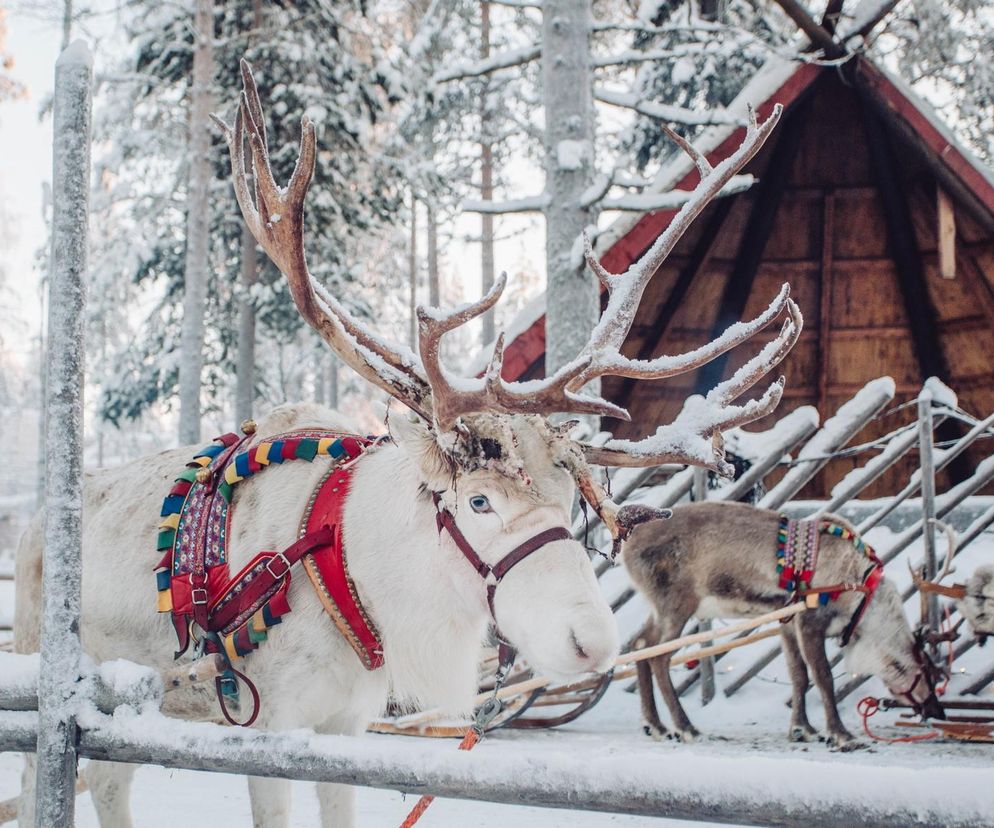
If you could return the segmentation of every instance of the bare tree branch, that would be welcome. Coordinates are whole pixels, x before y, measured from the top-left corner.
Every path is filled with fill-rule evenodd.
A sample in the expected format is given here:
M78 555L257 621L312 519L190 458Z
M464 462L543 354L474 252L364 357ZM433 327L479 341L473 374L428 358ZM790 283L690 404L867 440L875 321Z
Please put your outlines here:
M543 194L501 202L470 199L463 202L462 207L463 211L468 212L491 215L514 213L541 212L548 205L548 197L544 192Z

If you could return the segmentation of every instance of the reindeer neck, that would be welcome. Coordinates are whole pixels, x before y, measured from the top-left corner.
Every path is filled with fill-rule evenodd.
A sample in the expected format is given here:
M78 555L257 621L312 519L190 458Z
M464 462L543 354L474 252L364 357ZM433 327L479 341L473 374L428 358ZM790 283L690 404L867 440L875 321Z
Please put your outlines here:
M488 618L482 582L465 561L440 544L435 519L435 509L430 495L424 492L412 463L400 448L387 444L368 453L357 463L344 512L344 537L349 569L363 604L379 630L384 648L385 663L395 695L431 705L462 711L475 695L477 665Z

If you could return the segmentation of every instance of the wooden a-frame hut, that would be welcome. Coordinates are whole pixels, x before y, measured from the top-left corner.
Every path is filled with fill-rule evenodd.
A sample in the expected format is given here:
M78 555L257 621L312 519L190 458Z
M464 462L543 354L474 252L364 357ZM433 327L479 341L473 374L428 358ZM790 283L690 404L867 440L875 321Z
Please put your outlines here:
M888 374L896 381L897 403L913 398L927 377L936 375L958 393L961 407L979 415L994 409L994 174L961 146L932 110L900 82L865 58L854 58L840 67L778 61L767 65L729 107L741 114L748 102L765 118L777 101L785 106L781 122L771 139L745 169L759 180L750 190L716 201L700 216L650 283L624 352L643 359L697 347L736 320L757 315L786 281L805 316L805 331L784 366L787 383L780 414L804 404L815 405L824 420L869 380ZM737 367L751 349L743 348L687 376L656 382L604 379L604 395L630 409L632 423L607 420L604 426L619 436L640 436L671 420L688 394L707 390ZM599 240L600 259L609 270L621 272L665 229L674 212L654 212L636 220L621 218ZM544 317L533 313L506 348L505 376L517 380L544 373ZM729 155L741 140L742 128L722 127L708 130L697 143L714 164ZM658 189L693 188L698 175L682 157L659 174ZM836 461L806 494L821 495L857 461ZM980 456L964 457L951 472L955 479ZM871 424L881 434L896 426L896 421ZM876 491L892 490L896 481L885 477Z

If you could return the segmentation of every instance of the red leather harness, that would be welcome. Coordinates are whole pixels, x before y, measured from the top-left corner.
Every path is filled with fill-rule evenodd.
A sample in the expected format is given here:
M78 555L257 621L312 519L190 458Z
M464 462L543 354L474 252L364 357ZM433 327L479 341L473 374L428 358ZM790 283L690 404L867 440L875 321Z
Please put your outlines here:
M259 712L259 696L249 680L231 664L254 649L291 608L287 600L292 568L301 561L325 609L366 668L372 670L383 665L383 651L377 630L363 608L349 573L342 537L343 509L349 489L354 461L377 440L308 430L281 435L238 452L246 440L230 434L217 439L220 445L203 450L192 465L210 469L209 480L183 473L184 489L182 507L169 500L177 496L179 481L163 505L164 525L173 525L173 536L159 542L167 552L156 571L160 589L159 611L171 611L180 642L179 656L186 648L193 622L205 633L200 643L204 652L224 654L229 668L216 682L223 715L233 724L252 725ZM271 464L297 459L311 460L318 455L329 455L334 463L312 494L300 522L299 539L281 552L261 551L233 577L229 578L223 541L229 535L231 486ZM224 696L237 696L237 679L241 679L251 691L255 708L246 722L236 722L228 712ZM187 505L196 502L197 513L188 516ZM176 518L165 515L174 505Z

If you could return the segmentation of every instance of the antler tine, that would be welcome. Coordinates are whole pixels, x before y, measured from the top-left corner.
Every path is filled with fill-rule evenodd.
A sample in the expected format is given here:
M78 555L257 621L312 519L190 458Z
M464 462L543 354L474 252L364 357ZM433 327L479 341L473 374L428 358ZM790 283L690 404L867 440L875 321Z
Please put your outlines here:
M304 203L316 164L316 130L308 118L302 119L299 159L285 191L276 182L270 165L264 115L256 84L249 64L243 60L240 65L243 83L233 129L215 116L229 147L236 198L249 230L286 278L296 305L302 316L332 348L340 358L361 376L386 391L425 418L431 417L431 390L426 379L421 373L419 360L410 350L384 342L313 281L307 265L303 242ZM245 157L246 139L249 146L254 187L248 181L250 173Z
M441 363L440 342L444 334L482 314L497 302L506 284L506 274L502 273L487 294L478 301L448 311L420 306L417 310L419 325L419 348L425 372L432 390L433 414L438 430L445 431L452 427L460 416L481 412L548 414L557 410L613 416L627 416L623 410L604 400L569 392L566 387L589 365L590 357L581 358L565 366L549 378L533 383L507 383L501 377L504 335L498 337L484 377L475 379L461 378L456 380L449 376Z
M777 337L765 346L759 352L736 371L730 379L718 385L707 394L708 399L724 405L738 398L783 360L796 343L803 328L803 320L798 307L791 299L786 302L788 315Z
M958 545L958 537L955 529L944 521L936 518L930 518L928 521L945 533L947 541L947 547L946 554L942 571L936 578L935 583L937 584L956 571L952 565L953 559L956 554Z
M620 356L620 350L629 332L646 286L692 222L717 195L728 182L761 148L779 120L782 108L777 104L768 119L759 125L752 110L745 137L735 152L714 168L702 154L687 141L668 128L668 133L691 159L702 177L690 198L686 201L663 232L637 262L633 263L624 274L612 274L600 265L588 240L584 237L585 259L609 292L607 308L582 353L593 355L592 365L571 384L571 390L578 390L596 377L609 375L656 379L668 377L699 367L750 336L750 331L740 329L741 337L721 338L690 354L647 362L629 360ZM782 292L777 301L778 305L756 320L757 330L773 319L782 308L787 296Z
M715 437L725 430L755 421L773 412L779 403L783 393L784 381L782 377L773 382L760 397L732 407L731 402L754 385L783 359L797 341L804 323L797 304L785 298L788 317L777 337L765 346L729 379L716 386L704 397L691 398L672 424L660 427L655 434L640 441L614 440L600 447L581 445L588 462L604 465L639 467L677 462L703 466L724 474L730 471L720 446L715 443Z
M593 248L592 242L588 233L583 231L582 236L584 256L586 262L588 266L597 276L603 287L609 289L611 286L612 280L616 277L604 268L601 264Z

